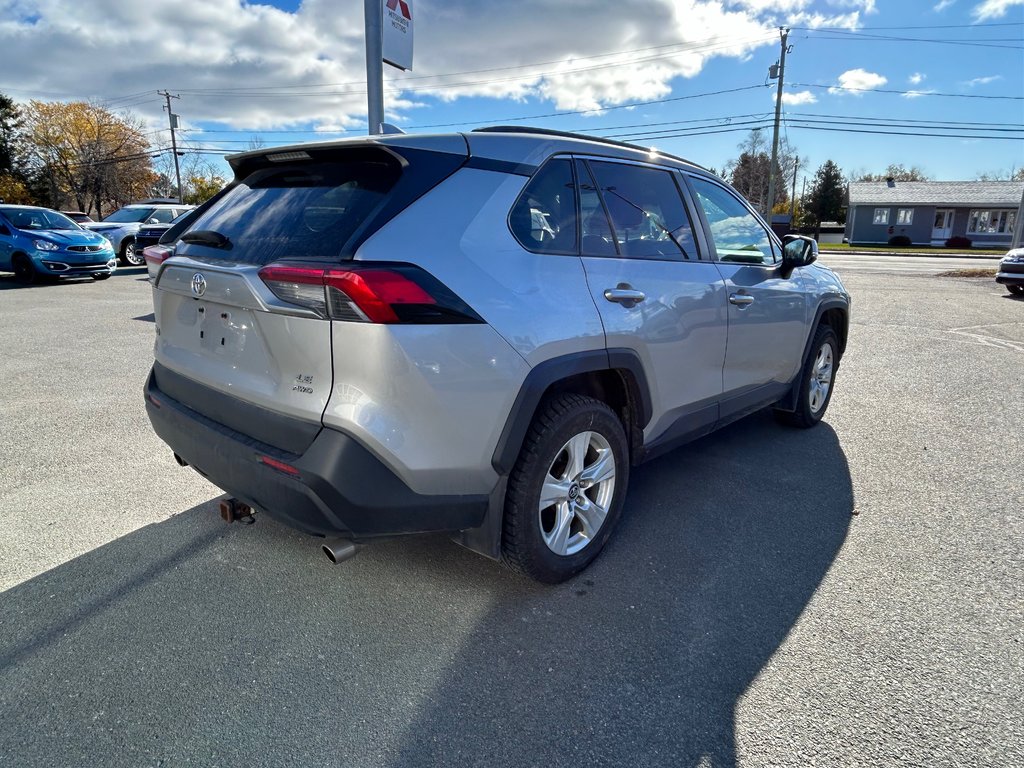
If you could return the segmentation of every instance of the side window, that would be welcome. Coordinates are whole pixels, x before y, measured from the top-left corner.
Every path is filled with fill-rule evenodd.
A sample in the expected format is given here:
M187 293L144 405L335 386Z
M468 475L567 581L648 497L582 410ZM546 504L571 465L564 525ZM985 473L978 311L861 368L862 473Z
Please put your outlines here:
M576 167L580 193L581 254L585 256L617 256L617 251L614 236L605 210L597 191L597 186L586 164L582 161L576 160Z
M158 223L169 223L174 217L174 209L164 208L158 208L153 211L147 220L152 219L156 219Z
M615 239L621 256L630 258L679 259L697 259L697 253L690 220L678 188L671 172L652 168L616 163L590 161L590 165L611 219Z
M698 177L690 176L691 181L698 201L704 211L710 227L710 232L720 261L727 262L757 264L775 264L772 243L767 231L754 215L732 194L723 187Z
M509 225L513 234L523 247L534 253L577 254L577 228L575 190L571 162L567 159L559 158L546 162L529 181L510 212Z

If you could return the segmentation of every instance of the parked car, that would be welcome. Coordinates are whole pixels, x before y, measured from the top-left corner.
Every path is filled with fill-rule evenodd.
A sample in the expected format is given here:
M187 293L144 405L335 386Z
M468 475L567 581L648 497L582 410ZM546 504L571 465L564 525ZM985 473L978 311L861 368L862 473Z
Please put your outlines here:
M140 228L146 224L168 223L185 211L190 210L193 206L178 204L155 203L151 204L134 204L123 207L101 221L86 223L86 227L101 234L110 241L114 250L125 265L136 266L145 263L140 249L136 249L136 236Z
M136 256L143 255L144 248L157 244L164 233L174 224L180 222L192 212L192 208L181 213L170 222L155 224L146 224L140 227L136 234L134 247Z
M18 281L28 284L43 276L60 277L78 277L87 276L97 280L107 279L116 270L116 259L109 243L104 237L86 230L59 212L40 207L3 204L0 208L0 270L14 272Z
M1018 296L1024 296L1024 248L1009 250L1000 263L996 279L997 283L1004 285L1011 294Z
M452 135L375 137L244 153L230 158L236 183L148 252L156 319L155 362L144 392L149 419L181 465L190 465L229 494L221 513L229 520L258 509L295 528L329 539L323 550L336 562L354 553L353 542L427 531L451 532L459 542L544 582L563 581L587 566L605 545L623 508L631 467L767 406L789 424L813 428L826 413L848 334L850 297L837 276L816 262L816 244L806 237L777 238L746 201L720 179L691 162L631 145L539 129L497 128Z
M81 211L61 211L59 212L76 222L80 224L94 221L89 215Z

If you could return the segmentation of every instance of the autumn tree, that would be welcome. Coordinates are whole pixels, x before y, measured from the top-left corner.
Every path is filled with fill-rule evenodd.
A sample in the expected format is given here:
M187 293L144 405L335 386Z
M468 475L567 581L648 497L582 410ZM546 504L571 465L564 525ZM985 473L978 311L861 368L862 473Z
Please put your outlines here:
M767 209L766 203L769 189L771 157L771 146L763 131L753 130L736 148L741 152L738 158L727 163L722 174L734 187L756 207L762 211ZM775 178L775 190L772 208L781 204L785 204L789 201L787 180L791 179L793 171L800 160L796 152L784 137L780 139L778 157L774 170Z
M50 206L63 207L70 203L79 209L97 215L147 195L154 181L149 146L140 120L129 115L117 115L99 106L83 102L64 103L31 101L24 111L23 135L30 168L48 197Z
M805 201L803 208L816 227L816 231L819 235L822 221L837 221L841 223L845 222L844 199L845 183L841 169L831 160L827 160L816 172L814 181Z

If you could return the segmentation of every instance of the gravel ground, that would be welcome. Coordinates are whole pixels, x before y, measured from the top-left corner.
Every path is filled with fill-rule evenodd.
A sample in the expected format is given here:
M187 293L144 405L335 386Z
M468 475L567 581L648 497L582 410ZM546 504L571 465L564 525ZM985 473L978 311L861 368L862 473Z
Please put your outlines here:
M852 271L843 274L854 296L854 324L827 422L808 432L785 429L762 413L635 470L623 520L607 551L584 575L555 589L536 585L437 536L375 544L339 568L330 566L314 541L261 518L252 526L222 524L216 512L217 489L175 462L149 428L140 394L153 347L149 288L138 270L122 270L111 281L21 288L0 277L0 765L479 766L1001 766L1024 765L1021 476L1024 354L1024 301L1009 299L993 282Z

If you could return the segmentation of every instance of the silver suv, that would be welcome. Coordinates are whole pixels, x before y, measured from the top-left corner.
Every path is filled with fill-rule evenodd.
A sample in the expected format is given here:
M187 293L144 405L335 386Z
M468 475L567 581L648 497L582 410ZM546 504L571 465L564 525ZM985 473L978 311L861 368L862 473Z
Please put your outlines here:
M811 428L825 414L847 338L850 298L837 276L817 263L814 241L792 237L781 243L745 201L717 177L689 162L629 145L539 129L491 128L463 134L377 137L249 152L231 157L234 182L147 252L155 305L157 357L144 394L153 427L183 465L190 465L233 497L221 505L227 520L256 508L293 527L331 540L323 548L336 561L355 550L351 543L418 532L451 532L461 544L548 583L562 581L584 568L605 545L623 508L631 467L764 407L773 407L785 423Z
M168 223L181 214L193 208L191 205L146 202L138 204L133 204L122 207L99 222L85 221L82 226L101 234L109 240L114 251L126 266L138 266L144 263L143 253L135 247L136 236L142 226L148 224Z

